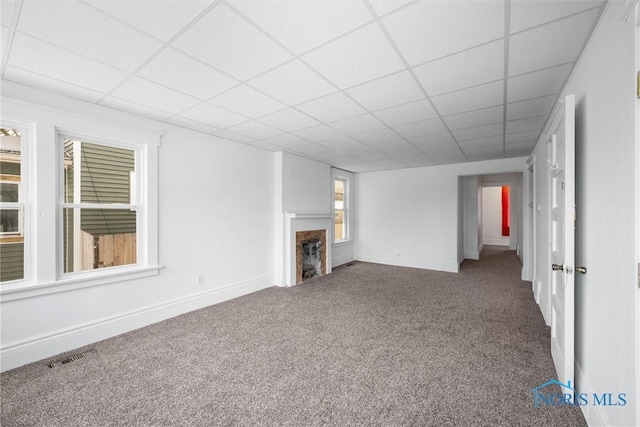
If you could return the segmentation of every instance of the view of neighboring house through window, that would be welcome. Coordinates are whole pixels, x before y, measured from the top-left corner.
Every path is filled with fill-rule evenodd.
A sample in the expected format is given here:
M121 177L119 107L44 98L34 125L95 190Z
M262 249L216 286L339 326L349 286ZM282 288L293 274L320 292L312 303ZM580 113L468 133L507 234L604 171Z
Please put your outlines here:
M18 129L0 128L0 266L0 282L24 279L24 261L25 257L24 240L24 200L22 184L22 158L21 133Z
M134 264L137 263L138 210L141 208L135 199L136 151L122 146L78 140L71 137L63 137L64 175L63 179L62 227L63 272L67 273Z
M334 179L334 204L335 220L334 241L347 240L346 203L345 192L346 182L344 179Z

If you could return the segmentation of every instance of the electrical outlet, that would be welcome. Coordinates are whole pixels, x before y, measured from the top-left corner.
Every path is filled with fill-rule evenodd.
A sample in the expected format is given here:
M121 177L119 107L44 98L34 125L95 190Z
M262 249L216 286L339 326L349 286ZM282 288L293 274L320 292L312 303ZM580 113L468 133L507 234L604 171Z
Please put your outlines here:
M197 275L196 278L196 285L203 285L203 276L201 275Z

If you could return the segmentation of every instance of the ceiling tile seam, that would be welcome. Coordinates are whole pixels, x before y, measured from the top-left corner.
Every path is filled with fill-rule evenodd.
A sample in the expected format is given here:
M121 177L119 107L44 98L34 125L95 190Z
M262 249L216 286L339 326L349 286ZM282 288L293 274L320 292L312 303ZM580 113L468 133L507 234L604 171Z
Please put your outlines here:
M425 61L412 65L412 68L416 68L424 65L439 61L445 59L479 48L486 46L490 44L495 43L504 39L504 37L500 37L469 47L450 53Z
M493 80L475 84L461 88L440 93L431 95L430 94L431 98L436 98L442 96L448 95L470 89L472 89L489 84L500 82L501 82L505 79L503 78L499 78Z
M8 30L8 37L4 44L3 48L2 63L2 68L0 71L0 77L4 78L6 67L7 67L9 58L19 19L22 10L23 0L19 0L14 3L14 7L12 11L11 21Z
M365 5L371 14L375 19L376 23L383 33L385 37L392 47L404 65L418 87L422 92L424 97L430 104L437 116L442 122L445 128L449 133L455 143L463 154L466 156L459 145L455 137L448 126L444 121L442 115L433 102L430 96L417 77L414 70L410 66L408 62L395 42L384 24L376 14L373 8L368 0L362 0ZM406 141L420 151L422 151L411 142ZM430 158L425 152L424 154Z
M507 116L508 84L509 59L510 59L509 53L510 41L511 4L511 0L505 0L504 7L505 7L504 14L505 19L504 28L504 58L503 81L503 117L502 126L503 130L502 134L503 144L503 157L506 157L506 138Z
M570 70L560 88L554 102L554 109L555 109L560 98L560 96L563 92L567 84L572 77L578 64L583 57L586 49L592 38L594 32L599 25L605 9L608 5L608 2L603 2L599 7L599 11L596 16L590 30L586 36L579 55L574 62ZM535 149L547 126L548 126L553 115L553 111L549 115L542 128L531 151L535 150Z
M128 75L110 89L106 96L98 101L99 104L107 97L138 73L143 67L147 65L162 52L166 49L185 32L217 6L222 0L215 0L193 18L184 26L145 59L133 70Z
M520 77L539 72L550 70L557 68L560 68L569 65L573 66L576 62L577 61L567 61L569 62L564 62L562 63L541 68L535 69L520 73L507 76L509 80L510 79Z
M164 44L164 41L152 34L146 32L139 28L124 21L118 17L111 14L99 8L93 4L84 0L80 0L80 4L81 3L99 13L112 19L142 35L149 37L162 44Z
M536 30L542 27L565 20L570 19L583 14L586 14L597 9L601 9L606 2L606 1L600 5L591 7L574 13L547 21L543 22L534 26L519 30L510 34L512 36L521 34L532 30Z

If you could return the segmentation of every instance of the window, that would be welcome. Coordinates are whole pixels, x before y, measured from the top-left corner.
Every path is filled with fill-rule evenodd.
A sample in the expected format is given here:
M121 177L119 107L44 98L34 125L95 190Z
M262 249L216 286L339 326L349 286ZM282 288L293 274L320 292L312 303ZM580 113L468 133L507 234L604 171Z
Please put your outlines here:
M345 179L339 178L334 179L334 208L335 218L334 241L340 241L347 240L348 236L347 223L347 208L346 191L347 183Z
M4 282L24 279L25 249L24 240L24 192L22 186L22 153L21 130L2 127L0 131L0 266L0 282Z
M139 212L142 207L136 199L136 185L135 174L139 157L138 149L134 146L105 142L96 142L74 137L62 136L61 145L63 170L60 194L62 194L61 217L62 272L66 274L98 269L138 264L138 229L141 219Z

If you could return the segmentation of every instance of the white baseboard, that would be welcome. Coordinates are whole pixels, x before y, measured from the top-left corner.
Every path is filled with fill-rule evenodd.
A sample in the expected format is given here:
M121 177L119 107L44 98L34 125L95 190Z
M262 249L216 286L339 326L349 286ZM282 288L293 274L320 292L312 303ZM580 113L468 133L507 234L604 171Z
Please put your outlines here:
M399 257L376 255L360 254L356 257L359 261L377 263L389 265L426 269L459 273L459 266L455 261L449 262L438 261L420 258L415 258Z
M497 238L495 239L484 239L483 241L483 245L502 246L509 246L510 244L508 238L503 239Z
M334 268L341 265L354 261L354 257L352 253L340 256L334 256L332 259L332 267Z
M9 343L0 348L0 371L4 371L43 359L124 333L186 313L248 294L273 286L274 282L273 276L266 276L248 281L234 284L188 296L91 322Z

